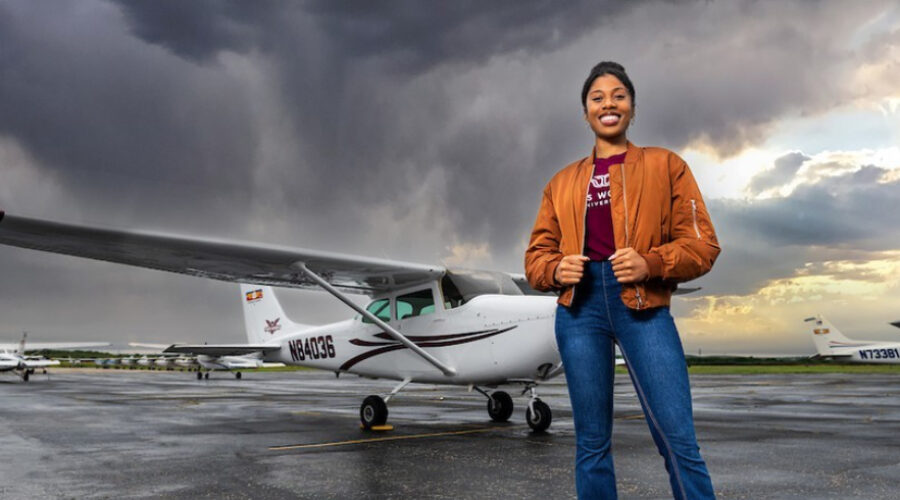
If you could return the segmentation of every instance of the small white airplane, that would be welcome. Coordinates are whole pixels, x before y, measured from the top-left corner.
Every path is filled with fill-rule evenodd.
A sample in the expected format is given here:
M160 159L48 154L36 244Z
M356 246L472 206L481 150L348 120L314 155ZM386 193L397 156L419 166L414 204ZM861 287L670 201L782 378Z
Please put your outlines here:
M209 371L225 371L234 372L236 380L242 378L241 370L261 368L263 364L261 352L254 352L249 354L214 356L207 354L199 354L195 357L179 356L173 360L175 366L192 369L197 368L197 379L209 379ZM163 350L171 346L166 344L128 343L130 346ZM191 355L196 353L185 351L177 351ZM202 370L206 370L205 375Z
M893 342L858 340L849 339L845 336L826 319L820 315L806 318L804 322L814 322L810 330L817 352L816 357L824 357L851 362L900 364L900 342ZM900 324L891 323L892 325L900 327Z
M556 296L532 291L523 275L481 270L458 269L300 249L256 245L176 236L84 227L0 214L0 243L15 246L239 283L249 345L172 345L167 352L223 357L260 353L265 361L307 366L335 372L400 381L389 394L366 396L359 411L362 425L367 429L387 423L387 402L411 382L465 386L485 396L490 419L501 422L509 419L513 412L513 398L506 392L494 389L501 385L520 385L529 396L525 414L528 425L537 433L548 428L552 417L550 407L538 397L536 386L562 373L563 369L554 336ZM357 313L356 318L317 327L292 322L281 308L270 286L326 290ZM348 293L367 294L373 300L364 308L347 298Z
M29 381L29 377L39 368L45 372L47 367L60 365L59 360L51 360L40 357L26 356L25 351L27 332L25 332L19 344L0 344L0 372L15 372L25 382ZM33 343L29 346L32 350L53 349L75 349L104 346L108 347L109 343L86 342L68 343L53 342L55 343Z

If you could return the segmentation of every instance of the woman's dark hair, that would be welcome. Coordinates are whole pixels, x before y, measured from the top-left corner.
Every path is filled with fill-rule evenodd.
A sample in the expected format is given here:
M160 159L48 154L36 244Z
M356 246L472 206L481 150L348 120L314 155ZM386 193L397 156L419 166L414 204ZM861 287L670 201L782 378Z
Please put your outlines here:
M635 105L635 89L623 66L618 63L610 61L603 61L593 67L589 75L585 81L581 95L581 104L586 110L586 98L591 86L596 78L608 74L613 75L623 83L627 89L631 97L632 105Z

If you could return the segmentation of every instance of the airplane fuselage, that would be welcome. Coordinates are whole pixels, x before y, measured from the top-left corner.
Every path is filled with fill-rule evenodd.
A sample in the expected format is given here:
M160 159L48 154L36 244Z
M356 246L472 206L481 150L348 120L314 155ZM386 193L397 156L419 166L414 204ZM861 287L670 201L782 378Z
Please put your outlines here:
M553 334L556 304L555 297L492 295L479 295L460 307L449 309L437 308L433 313L400 320L392 320L390 324L419 346L455 370L455 375L445 375L374 325L365 323L359 318L286 333L278 338L281 350L267 353L265 360L360 375L366 377L461 385L477 384L488 385L521 380L544 380L560 373L561 362Z
M871 363L900 364L900 343L873 343L871 344L864 344L857 347L833 348L831 353L839 359L854 362Z

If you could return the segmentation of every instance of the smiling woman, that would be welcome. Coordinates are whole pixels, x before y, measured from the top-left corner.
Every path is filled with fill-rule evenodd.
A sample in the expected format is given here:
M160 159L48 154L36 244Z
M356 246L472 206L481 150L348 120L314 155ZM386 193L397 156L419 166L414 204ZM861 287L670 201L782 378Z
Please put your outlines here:
M686 363L680 339L668 307L671 295L678 284L707 273L721 250L699 190L687 164L672 152L661 148L633 146L625 136L635 113L635 90L622 65L604 61L592 68L581 93L584 118L595 136L593 154L558 171L546 187L525 257L526 275L533 289L560 292L556 316L556 338L566 375L576 433L576 487L580 498L617 498L611 448L615 346L621 351L649 424L652 437L664 459L675 499L707 499L715 497L711 481L696 441Z

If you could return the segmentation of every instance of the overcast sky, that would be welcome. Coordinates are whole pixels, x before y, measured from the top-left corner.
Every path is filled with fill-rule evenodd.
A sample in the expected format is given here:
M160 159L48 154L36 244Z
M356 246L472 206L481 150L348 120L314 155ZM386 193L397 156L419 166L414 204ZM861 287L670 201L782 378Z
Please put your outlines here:
M543 185L562 166L589 153L593 141L581 114L579 90L591 66L602 59L622 62L636 85L637 114L628 138L637 144L670 147L689 162L704 194L724 250L711 273L695 282L703 292L676 300L672 307L688 351L810 353L814 350L801 320L820 311L850 336L899 340L900 331L887 324L900 316L900 84L900 10L894 1L830 1L564 2L542 1L172 2L58 2L0 1L0 208L12 214L90 225L227 238L429 263L441 263L522 272L522 257ZM33 340L182 341L237 342L245 339L235 285L13 248L0 248L0 340L15 341L25 329ZM286 291L280 295L295 322L322 323L347 317L347 308L323 293Z

